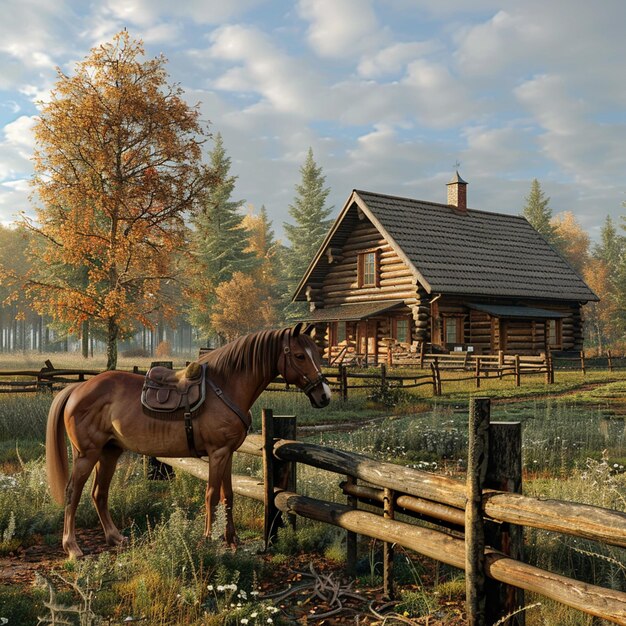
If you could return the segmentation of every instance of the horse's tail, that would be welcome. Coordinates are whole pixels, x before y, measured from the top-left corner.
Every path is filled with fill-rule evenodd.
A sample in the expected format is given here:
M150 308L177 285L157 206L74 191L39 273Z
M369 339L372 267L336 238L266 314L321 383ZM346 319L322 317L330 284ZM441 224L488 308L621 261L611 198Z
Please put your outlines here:
M62 389L53 399L48 415L46 434L46 466L49 486L54 500L60 504L64 502L65 489L69 478L68 457L65 436L65 426L63 418L64 409L69 396L77 385L73 384Z

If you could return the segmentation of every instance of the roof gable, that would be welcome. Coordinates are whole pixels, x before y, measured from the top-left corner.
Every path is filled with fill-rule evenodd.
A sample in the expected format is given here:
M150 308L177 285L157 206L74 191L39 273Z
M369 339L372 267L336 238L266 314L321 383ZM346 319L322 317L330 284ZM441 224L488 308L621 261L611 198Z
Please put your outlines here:
M307 282L320 282L328 268L323 256L328 247L341 247L349 237L358 216L357 207L362 210L407 264L427 291L435 293L534 298L579 301L598 300L595 295L573 269L523 217L469 209L462 212L449 205L354 190L299 285L296 299Z

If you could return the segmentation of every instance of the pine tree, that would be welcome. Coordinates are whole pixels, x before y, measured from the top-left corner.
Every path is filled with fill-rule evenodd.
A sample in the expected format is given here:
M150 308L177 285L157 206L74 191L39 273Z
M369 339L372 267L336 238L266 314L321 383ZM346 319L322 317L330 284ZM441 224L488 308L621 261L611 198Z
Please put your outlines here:
M594 256L604 261L613 275L616 271L620 261L624 247L624 238L618 234L612 219L608 214L601 230L601 241L594 249Z
M297 194L289 208L289 214L295 220L294 224L284 223L284 228L290 243L287 281L288 285L288 303L318 249L330 227L332 220L328 219L334 207L325 207L326 200L330 192L330 188L325 187L325 177L322 173L322 168L317 166L313 157L313 152L310 147L304 164L300 169L302 177L301 182L295 187Z
M549 205L550 198L545 196L538 179L533 179L530 192L526 199L526 204L523 210L523 215L528 221L549 243L558 248L560 242L555 227L551 222L552 216L552 211Z
M195 264L203 269L200 273L196 270L190 272L191 282L188 294L191 298L189 312L190 321L208 334L213 333L210 320L215 288L219 284L230 280L235 272L249 273L257 263L255 255L247 250L248 244L248 234L243 223L244 216L241 211L244 201L235 201L231 200L237 177L230 174L231 159L227 156L222 137L219 132L215 137L214 148L210 154L210 163L218 182L212 187L207 189L202 208L190 218L193 225L192 245Z

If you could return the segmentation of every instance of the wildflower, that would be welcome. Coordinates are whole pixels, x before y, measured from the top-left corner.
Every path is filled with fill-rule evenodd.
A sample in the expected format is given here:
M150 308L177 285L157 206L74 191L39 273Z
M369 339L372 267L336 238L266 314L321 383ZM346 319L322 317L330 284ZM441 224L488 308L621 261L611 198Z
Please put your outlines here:
M218 585L217 590L219 592L223 592L225 589L224 585Z
M257 617L258 615L258 613L256 612L254 612L249 616L253 619Z
M210 591L214 591L214 588L212 584L211 584L207 586L207 590Z
M242 618L240 621L240 623L244 625L249 623L249 620L246 618Z

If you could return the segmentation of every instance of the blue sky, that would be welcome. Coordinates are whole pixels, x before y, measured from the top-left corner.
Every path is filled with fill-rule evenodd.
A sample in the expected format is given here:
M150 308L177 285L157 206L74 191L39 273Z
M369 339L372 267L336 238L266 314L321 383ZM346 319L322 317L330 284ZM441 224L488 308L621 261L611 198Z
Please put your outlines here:
M45 100L56 77L56 65L68 74L93 48L124 28L144 42L147 57L165 54L171 81L180 83L191 103L200 102L203 115L221 135L238 179L235 197L256 208L265 205L279 237L300 177L299 171L310 145L331 189L329 201L337 214L353 188L443 202L456 163L467 182L469 207L514 214L520 214L533 177L540 181L554 214L570 210L595 241L606 216L626 215L622 202L626 199L626 3L621 0L356 0L114 0L89 2L56 0L4 0L0 34L0 221L10 223L20 211L30 211L28 180L33 143L30 131L38 100Z

